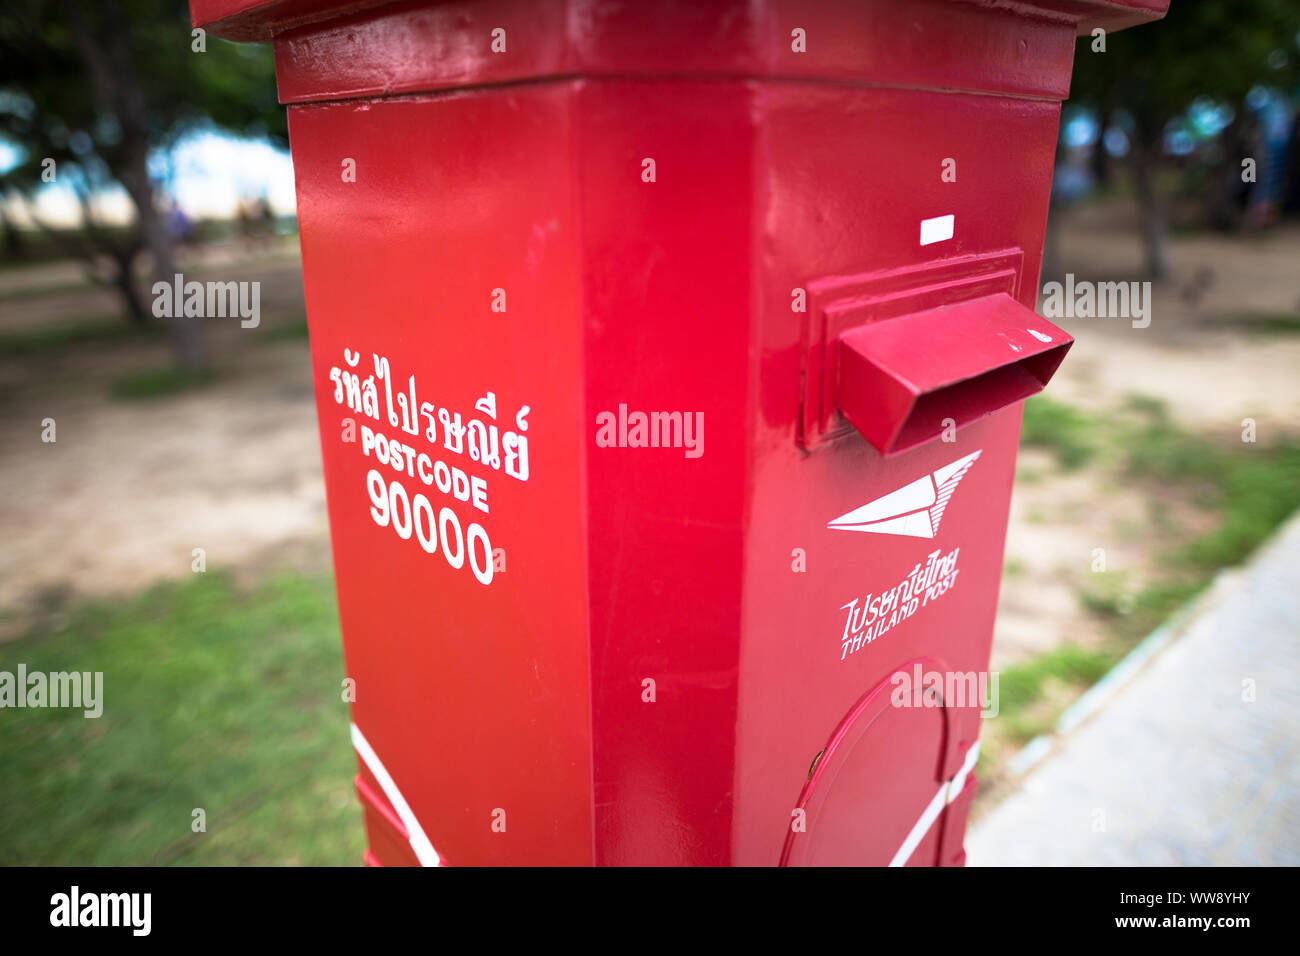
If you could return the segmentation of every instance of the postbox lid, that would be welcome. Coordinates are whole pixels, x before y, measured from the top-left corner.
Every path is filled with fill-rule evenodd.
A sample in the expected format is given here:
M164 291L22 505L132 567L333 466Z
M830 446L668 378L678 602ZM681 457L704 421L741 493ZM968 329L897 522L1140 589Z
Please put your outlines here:
M394 0L190 0L192 23L221 38L243 41L265 41L282 32L311 24L392 4ZM975 4L987 7L1075 20L1078 34L1086 35L1096 28L1115 30L1161 18L1167 10L1169 0L951 0L958 3ZM573 7L596 7L602 0L574 0ZM585 23L584 17L569 18L570 23Z

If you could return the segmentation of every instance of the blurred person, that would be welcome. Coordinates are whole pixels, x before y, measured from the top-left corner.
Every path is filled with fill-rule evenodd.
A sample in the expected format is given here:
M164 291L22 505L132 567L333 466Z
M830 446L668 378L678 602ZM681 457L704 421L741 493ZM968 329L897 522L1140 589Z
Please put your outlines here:
M256 230L260 238L264 241L269 242L274 238L275 230L275 215L268 199L262 195L254 204L256 223Z
M244 246L252 245L252 238L253 222L250 208L247 198L241 195L236 205L235 214L235 219L237 230L237 235Z
M1258 147L1259 155L1257 181L1251 192L1248 218L1251 225L1257 227L1269 225L1279 219L1284 193L1288 143L1291 135L1293 120L1291 111L1282 97L1270 95L1255 110L1259 127Z
M166 224L174 243L179 246L190 244L195 236L193 220L185 213L175 198L170 198L166 214Z

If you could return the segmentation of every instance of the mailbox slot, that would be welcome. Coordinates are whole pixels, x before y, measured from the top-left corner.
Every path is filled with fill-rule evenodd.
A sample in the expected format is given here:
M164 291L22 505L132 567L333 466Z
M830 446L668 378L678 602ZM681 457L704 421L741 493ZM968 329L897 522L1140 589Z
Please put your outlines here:
M808 298L803 325L802 396L798 440L803 449L810 450L854 434L854 429L838 411L840 337L863 324L886 321L934 308L999 293L1018 297L1024 253L1017 247L985 253L957 256L910 266L852 274L824 276L806 282ZM927 348L933 343L916 341L914 348Z
M1073 340L1070 336L1006 294L1000 293L860 326L845 332L839 339L837 405L839 412L882 454L898 453L940 436L946 426L962 427L1042 390L1060 364Z

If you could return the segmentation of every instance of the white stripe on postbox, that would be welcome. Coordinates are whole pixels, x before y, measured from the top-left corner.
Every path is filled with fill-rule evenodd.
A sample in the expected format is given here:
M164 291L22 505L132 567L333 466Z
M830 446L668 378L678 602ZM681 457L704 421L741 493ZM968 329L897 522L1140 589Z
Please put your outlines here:
M413 812L401 794L392 778L356 724L351 724L351 737L355 749L375 778L408 832L410 844L422 866L442 866L441 858L427 837Z
M980 744L976 742L968 751L961 767L952 779L943 784L927 806L890 862L889 867L900 867L906 864L909 858L926 835L944 808L954 800L964 787L969 774L977 762Z

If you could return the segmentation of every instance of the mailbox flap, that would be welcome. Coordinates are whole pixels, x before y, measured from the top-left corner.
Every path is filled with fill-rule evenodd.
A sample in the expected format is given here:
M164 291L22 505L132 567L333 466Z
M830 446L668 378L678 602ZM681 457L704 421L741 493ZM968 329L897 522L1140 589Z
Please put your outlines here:
M940 436L945 427L961 427L1043 390L1073 342L1073 338L1003 292L854 327L840 335L838 354L837 406L841 414L882 454L898 453Z

